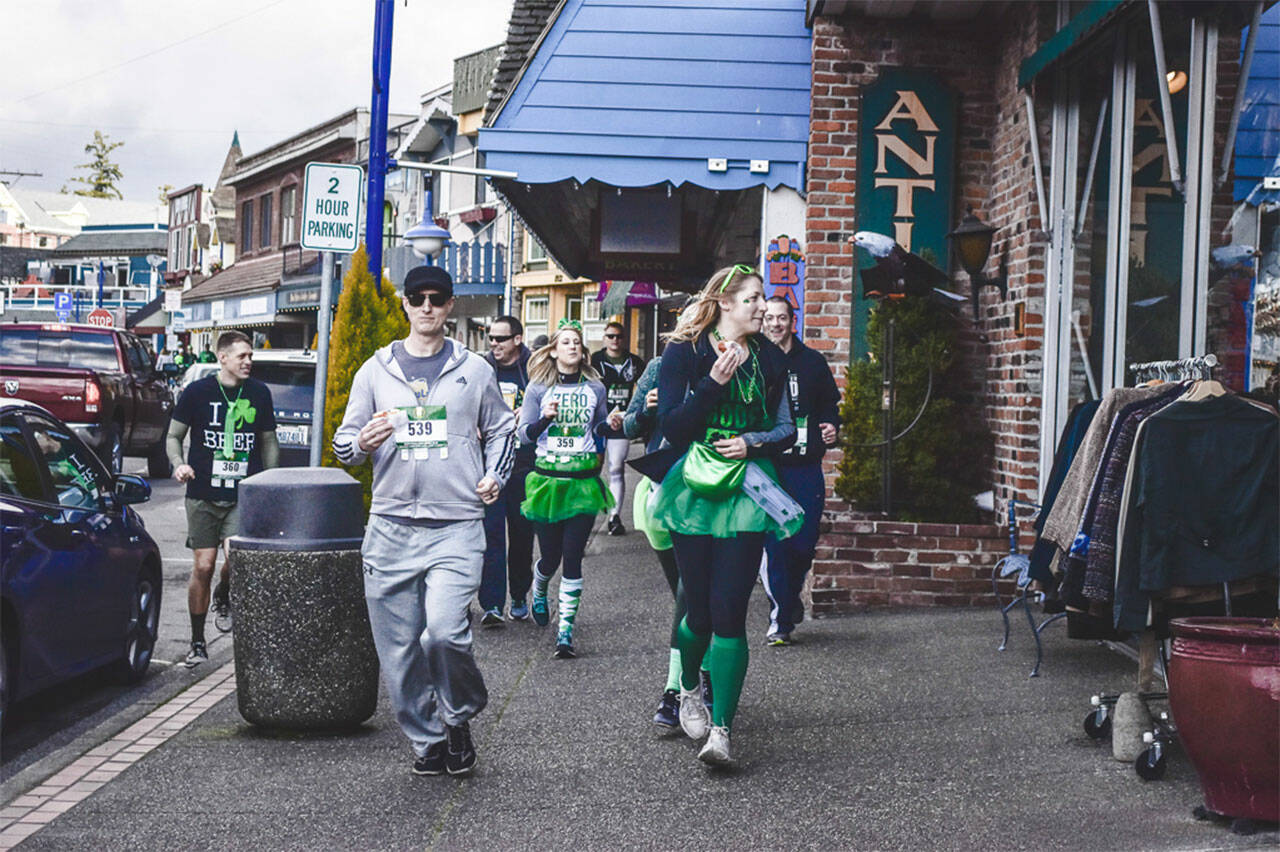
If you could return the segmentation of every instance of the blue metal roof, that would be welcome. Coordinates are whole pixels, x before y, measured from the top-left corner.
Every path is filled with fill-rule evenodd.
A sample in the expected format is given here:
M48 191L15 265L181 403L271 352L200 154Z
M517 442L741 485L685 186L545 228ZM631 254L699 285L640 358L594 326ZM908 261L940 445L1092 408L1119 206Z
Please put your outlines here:
M1234 197L1237 202L1245 199L1267 174L1272 174L1280 160L1280 3L1266 10L1261 19L1250 76L1242 109L1235 147L1235 168ZM1247 27L1241 39L1247 35Z
M479 131L487 168L516 171L522 183L549 183L572 178L623 187L689 183L720 190L786 185L802 190L809 129L811 33L805 26L805 0L566 0L490 128ZM750 174L747 163L752 159L770 162L767 174ZM727 158L727 172L709 172L708 158Z

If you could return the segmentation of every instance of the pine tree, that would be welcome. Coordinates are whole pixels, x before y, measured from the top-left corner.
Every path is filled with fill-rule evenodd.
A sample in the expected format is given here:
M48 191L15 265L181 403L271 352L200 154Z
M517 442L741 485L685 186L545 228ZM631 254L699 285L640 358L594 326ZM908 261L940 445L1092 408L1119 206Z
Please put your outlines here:
M958 320L950 310L928 299L884 301L871 313L867 335L874 359L855 362L848 368L845 394L841 406L843 456L834 490L862 510L881 510L882 463L879 442L883 440L882 370L884 322L895 319L895 436L915 419L928 392L930 400L913 428L894 444L892 460L893 506L889 517L909 521L968 523L980 520L971 496L990 488L990 460L994 441L974 400L965 397L962 365L957 357ZM930 368L934 376L929 390Z
M398 293L389 280L383 280L381 297L376 293L373 277L368 268L368 257L363 244L350 258L330 335L326 395L322 465L340 467L332 449L332 438L344 416L352 383L360 366L380 348L408 335L408 325ZM346 470L363 484L366 512L371 502L372 469L370 461Z
M89 170L89 176L78 176L71 178L72 182L86 184L88 188L75 190L76 195L92 197L123 199L122 193L116 186L122 178L121 168L110 159L111 152L117 148L123 146L125 142L108 142L108 136L95 129L93 141L85 145L84 152L92 156L91 162L78 165L74 168Z

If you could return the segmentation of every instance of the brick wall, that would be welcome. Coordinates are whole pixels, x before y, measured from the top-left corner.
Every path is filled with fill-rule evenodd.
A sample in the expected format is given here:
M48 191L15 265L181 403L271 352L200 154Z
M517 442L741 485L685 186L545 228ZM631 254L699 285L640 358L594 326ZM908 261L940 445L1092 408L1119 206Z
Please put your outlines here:
M1003 302L995 287L983 290L979 323L973 327L969 308L962 311L961 356L971 367L963 393L982 405L996 440L993 479L998 499L1035 496L1037 486L1040 388L1027 374L1039 374L1045 275L1045 244L1041 236L1023 97L1015 85L1018 65L1052 29L1052 4L1014 4L994 28L990 20L932 25L918 21L817 18L814 23L812 91L808 181L806 296L806 343L826 355L844 388L843 366L850 360L851 254L847 239L856 229L860 90L877 79L881 65L929 69L958 93L956 192L952 221L957 224L969 205L997 231L987 272L996 273L1004 256L1010 293ZM915 525L870 520L832 493L840 452L827 457L828 502L813 580L813 605L818 613L867 604L968 605L990 598L990 566L1008 547L1007 535L995 526ZM1014 305L1026 302L1026 336L1013 333ZM955 268L953 289L969 292L967 275ZM1042 158L1047 159L1048 124L1041 127Z
M811 592L813 613L819 616L863 606L905 605L958 606L993 604L991 577L995 562L1009 551L1007 532L995 525L921 524L860 519L846 513L829 519L816 554ZM1007 597L1014 592L1011 581L1003 582L1002 594Z

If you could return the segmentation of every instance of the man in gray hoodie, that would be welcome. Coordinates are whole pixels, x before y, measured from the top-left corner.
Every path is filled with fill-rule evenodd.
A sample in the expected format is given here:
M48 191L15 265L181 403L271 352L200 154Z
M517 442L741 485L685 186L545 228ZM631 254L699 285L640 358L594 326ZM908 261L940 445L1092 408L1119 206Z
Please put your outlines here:
M411 325L408 337L379 350L356 372L343 422L333 437L334 454L345 464L357 465L372 457L374 475L371 510L362 549L366 597L374 639L399 723L415 748L414 774L468 774L477 760L468 723L487 703L487 691L473 656L468 607L480 584L485 543L484 506L496 500L510 473L515 456L514 417L502 398L493 370L483 358L445 336L445 324L454 303L451 277L442 268L428 266L412 268L403 283L402 304Z

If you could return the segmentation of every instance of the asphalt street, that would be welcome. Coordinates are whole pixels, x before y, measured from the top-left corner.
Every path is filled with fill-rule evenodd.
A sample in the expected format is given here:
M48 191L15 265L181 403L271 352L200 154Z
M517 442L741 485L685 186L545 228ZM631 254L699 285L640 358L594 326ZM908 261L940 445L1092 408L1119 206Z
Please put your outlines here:
M29 827L23 849L281 849L668 848L678 846L759 849L1197 849L1276 848L1275 830L1244 837L1191 816L1201 799L1194 771L1175 745L1164 781L1145 782L1081 729L1091 693L1129 688L1136 672L1132 660L1099 643L1069 641L1062 630L1048 632L1042 677L1027 678L1034 652L1029 634L1015 630L1007 652L997 653L1000 619L995 609L880 610L802 623L793 648L765 648L766 599L757 590L750 615L752 660L733 740L736 770L712 771L696 760L694 743L649 722L665 678L671 597L642 535L595 537L588 549L576 660L552 659L553 631L522 622L476 632L476 651L491 699L473 725L481 762L470 779L414 777L409 771L411 754L383 692L376 715L356 731L339 734L273 732L254 728L239 716L234 693L213 701L81 794L77 802ZM169 554L178 542L178 489L160 486L148 512ZM138 715L100 726L49 758L50 773L119 733ZM172 593L166 601L166 653L176 655L185 642L185 608ZM192 691L230 657L225 642L207 667L160 676ZM0 806L11 804L43 779L35 772L0 789ZM171 588L180 589L185 570L166 563Z

